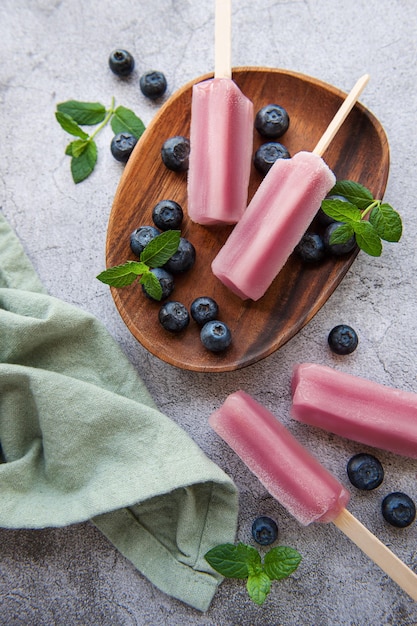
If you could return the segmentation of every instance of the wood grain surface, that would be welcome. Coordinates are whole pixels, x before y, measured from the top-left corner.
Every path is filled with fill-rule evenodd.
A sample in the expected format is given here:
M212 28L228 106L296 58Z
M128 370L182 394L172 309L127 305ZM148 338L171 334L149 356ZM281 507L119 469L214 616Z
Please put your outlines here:
M158 312L161 305L144 297L140 285L135 284L119 289L111 288L113 298L120 315L135 338L154 355L175 366L195 371L210 372L231 371L254 363L278 349L298 332L318 311L338 286L355 259L357 251L343 257L330 257L318 265L306 266L293 254L264 296L257 302L243 301L232 293L213 276L210 267L213 258L226 239L232 227L204 227L190 222L187 212L186 173L176 173L167 169L161 160L160 151L164 140L175 135L189 136L192 84L213 77L209 73L188 83L169 98L152 121L136 146L124 170L114 200L109 220L106 247L106 266L110 267L135 259L129 245L130 233L141 225L152 225L152 208L162 199L176 200L184 210L182 234L194 244L197 252L196 264L190 272L176 278L176 286L171 298L182 302L188 307L197 296L208 295L213 297L220 306L219 318L229 325L233 338L232 344L224 353L214 354L206 350L200 342L198 326L192 321L186 330L177 335L165 331L159 324ZM266 104L275 103L287 108L290 118L290 128L280 140L293 156L297 151L313 149L346 96L345 92L316 79L298 73L269 68L243 67L233 69L233 78L244 94L253 101L255 112ZM362 183L378 198L383 198L389 171L389 146L384 130L374 115L361 104L357 103L323 156L339 180L349 179ZM252 165L249 193L250 200L263 178ZM254 152L264 140L254 130Z

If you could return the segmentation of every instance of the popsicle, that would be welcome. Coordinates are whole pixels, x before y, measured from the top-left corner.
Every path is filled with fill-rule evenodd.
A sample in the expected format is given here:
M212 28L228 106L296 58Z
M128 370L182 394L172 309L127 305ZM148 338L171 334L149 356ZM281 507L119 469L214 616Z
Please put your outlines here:
M364 75L357 82L312 152L299 152L290 159L278 159L271 168L261 183L243 215L212 262L212 271L229 289L243 299L257 300L262 297L285 264L288 258L302 237L320 207L321 202L334 185L336 180L333 173L321 157L335 134L349 113L369 79L369 75Z
M417 394L393 388L322 365L311 363L301 363L294 368L292 380L292 397L291 416L297 420L326 430L343 437L368 445L413 458L417 458Z
M345 508L349 501L349 493L342 484L319 463L269 410L244 391L240 390L228 396L220 408L209 416L209 424L220 437L231 447L271 494L304 526L313 522L332 522L343 532L405 591L417 601L417 575L408 567L367 529Z
M232 79L230 35L231 25L231 0L216 0L215 55L215 69L214 78L195 84L192 91L189 166L187 183L188 205L188 214L192 221L204 225L223 224L234 224L239 220L246 208L252 156L254 115L252 102L244 95Z

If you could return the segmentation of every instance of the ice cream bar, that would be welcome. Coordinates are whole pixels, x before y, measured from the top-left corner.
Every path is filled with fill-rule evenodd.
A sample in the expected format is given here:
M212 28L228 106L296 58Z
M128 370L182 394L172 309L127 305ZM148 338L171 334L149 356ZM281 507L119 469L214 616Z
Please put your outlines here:
M271 412L243 391L237 391L229 396L221 407L210 416L209 422L212 427L229 445L247 465L269 492L304 526L315 521L322 522L330 522L336 518L349 500L349 493L292 435Z
M215 69L214 78L195 84L192 91L189 165L187 186L188 200L188 214L192 221L201 224L235 224L241 217L246 208L252 156L254 115L252 102L244 95L232 79L230 55L231 7L231 0L216 0L215 59Z
M303 151L296 154L290 159L278 159L263 180L242 217L212 262L212 271L228 288L243 299L257 300L262 297L285 263L319 209L323 199L336 182L335 176L320 156L312 153Z
M359 377L336 370L330 367L312 363L298 364L294 369L292 381L292 399L291 416L297 420L326 430L346 438L371 446L387 450L408 457L417 458L417 394L393 388Z

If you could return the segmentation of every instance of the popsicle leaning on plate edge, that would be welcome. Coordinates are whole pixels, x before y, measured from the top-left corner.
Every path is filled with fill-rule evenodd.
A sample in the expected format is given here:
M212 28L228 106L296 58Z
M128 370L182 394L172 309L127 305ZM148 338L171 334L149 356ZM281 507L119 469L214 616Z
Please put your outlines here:
M369 75L365 74L357 82L342 104L332 121L312 152L300 151L289 159L278 159L271 168L261 183L243 215L212 262L212 270L215 276L233 292L243 299L257 300L262 297L282 268L295 247L299 242L320 207L322 201L336 182L334 174L321 157L358 99L369 79Z
M215 69L214 78L200 82L193 86L192 92L189 165L187 186L188 202L188 214L191 220L200 224L235 224L245 212L247 202L253 144L253 125L254 121L253 104L241 91L231 77L231 0L216 0L215 31Z
M350 495L343 485L319 463L269 410L243 391L240 390L229 395L221 407L210 415L209 424L214 430L234 451L257 477L273 497L279 502L304 526L314 522L332 522L405 591L417 601L417 575L345 508L349 501Z

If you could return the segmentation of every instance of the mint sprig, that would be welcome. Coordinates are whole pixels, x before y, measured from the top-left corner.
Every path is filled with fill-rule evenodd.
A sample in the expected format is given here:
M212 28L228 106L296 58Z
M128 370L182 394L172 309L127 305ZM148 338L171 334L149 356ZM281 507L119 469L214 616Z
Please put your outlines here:
M382 240L390 242L398 242L402 235L402 222L399 213L390 205L374 198L370 190L358 183L348 180L343 180L337 182L328 195L339 195L345 197L349 202L335 199L324 199L321 205L322 210L329 216L343 224L334 230L330 238L330 244L345 243L354 235L358 247L371 256L380 256L382 252Z
M251 600L258 605L262 605L270 591L272 581L285 579L296 570L302 559L301 555L294 549L286 546L277 546L271 549L265 554L263 562L260 553L253 547L243 543L234 544L226 543L214 547L205 554L205 558L212 568L227 578L247 579L246 587Z
M137 117L133 111L122 106L115 107L115 102L113 97L109 109L99 102L85 102L70 100L58 104L55 115L56 119L65 132L78 138L68 144L65 150L65 154L71 157L71 171L74 182L78 183L86 179L96 167L98 150L95 139L98 133L110 122L112 129L114 133L127 132L134 135L138 140L146 128L141 119ZM90 135L80 126L94 126L98 126Z
M129 260L122 264L108 268L98 275L97 279L106 284L113 287L119 288L131 285L135 280L142 285L149 296L155 300L161 300L162 296L162 288L157 278L150 270L157 267L162 267L173 255L177 250L179 245L181 232L178 230L169 230L163 232L152 239L144 248L140 256L139 261L133 261Z

